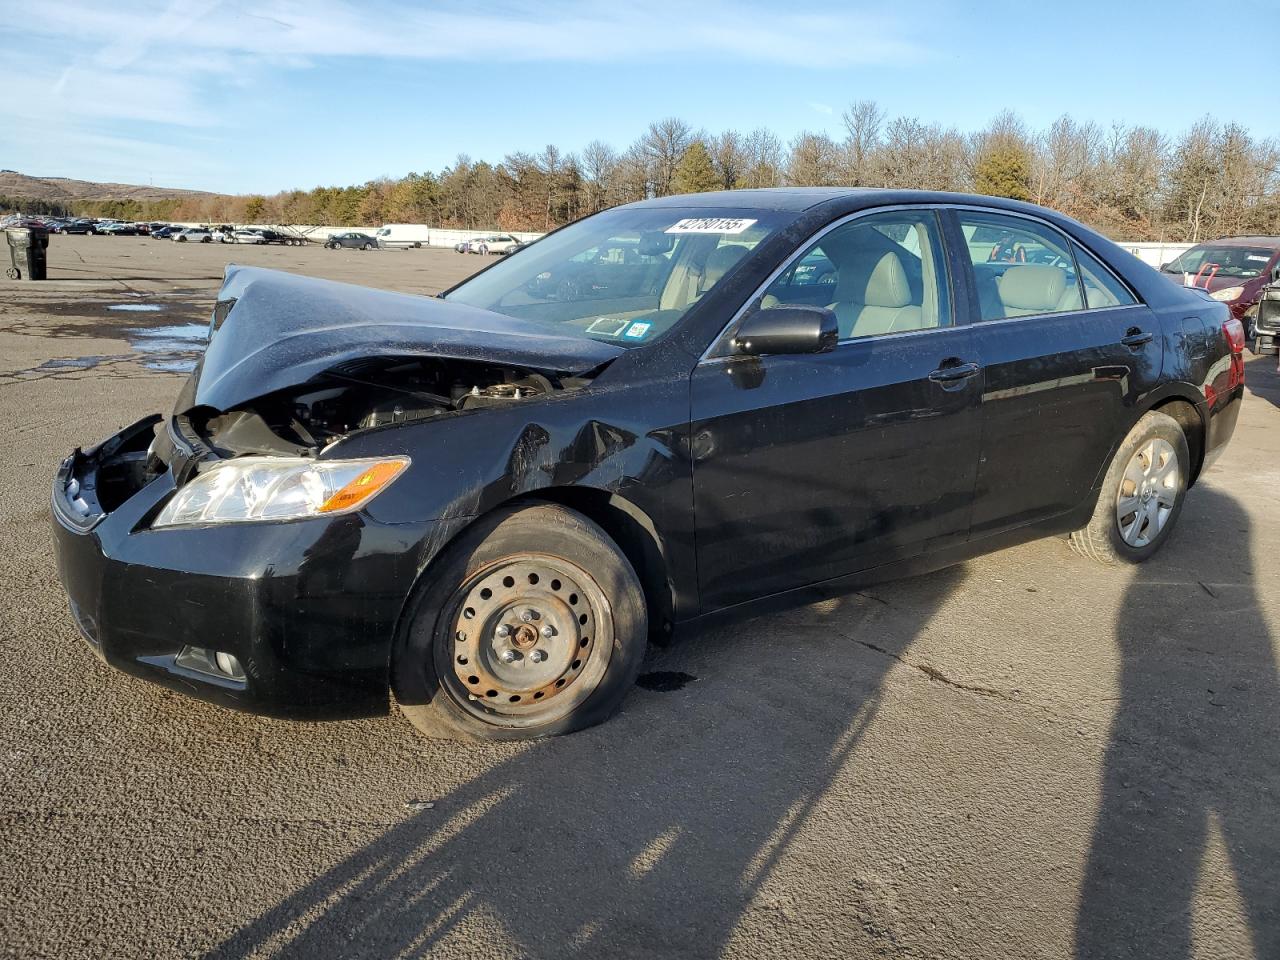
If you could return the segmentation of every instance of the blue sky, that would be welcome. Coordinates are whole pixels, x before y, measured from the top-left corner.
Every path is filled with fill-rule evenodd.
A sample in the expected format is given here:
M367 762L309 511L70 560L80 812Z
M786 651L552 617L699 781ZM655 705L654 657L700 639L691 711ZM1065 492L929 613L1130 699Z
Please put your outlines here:
M538 151L548 142L573 151L596 137L624 149L653 120L673 114L711 132L766 126L785 140L806 129L844 136L839 113L854 99L877 99L886 111L971 130L1010 107L1033 127L1044 127L1065 111L1082 120L1153 125L1172 135L1206 112L1269 138L1280 130L1275 88L1259 75L1261 52L1233 36L1254 18L1259 44L1269 22L1268 2L1244 6L1221 31L1201 3L1079 0L1055 4L1019 2L779 3L684 0L572 0L405 3L298 0L130 2L126 0L0 0L0 37L4 37L5 95L0 98L0 166L32 174L246 192L349 183L447 166L460 153L493 161L514 150ZM1212 43L1213 36L1233 38L1229 47Z

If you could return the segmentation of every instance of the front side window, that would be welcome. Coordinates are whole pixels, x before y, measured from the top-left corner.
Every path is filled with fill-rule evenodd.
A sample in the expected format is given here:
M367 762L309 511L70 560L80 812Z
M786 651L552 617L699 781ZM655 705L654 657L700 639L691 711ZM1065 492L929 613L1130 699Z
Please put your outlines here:
M1018 217L959 210L958 215L980 301L980 319L984 321L1081 310L1084 304L1069 240L1058 231L1044 224Z
M597 214L550 234L447 292L446 299L508 315L549 331L635 347L651 342L672 329L767 237L796 218L795 212L728 208L623 207Z
M769 286L761 300L761 309L797 304L826 306L836 314L841 341L949 326L953 323L936 213L928 210L887 212L860 217L838 226L821 237Z

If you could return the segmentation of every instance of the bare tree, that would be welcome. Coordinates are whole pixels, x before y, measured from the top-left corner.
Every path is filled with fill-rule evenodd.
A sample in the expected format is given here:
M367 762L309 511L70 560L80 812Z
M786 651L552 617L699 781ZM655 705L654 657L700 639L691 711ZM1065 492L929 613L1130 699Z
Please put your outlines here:
M852 103L843 113L842 118L847 134L844 146L846 157L846 181L852 186L865 186L876 185L875 155L881 144L881 132L884 122L884 112L875 101L863 99Z
M640 142L649 164L650 179L655 197L670 194L676 167L692 139L692 131L688 124L676 117L669 117L651 124Z
M598 211L612 204L610 198L614 187L613 180L617 172L618 158L613 148L599 140L594 140L583 149L581 163L584 182L584 211L589 213Z
M782 169L783 159L781 142L770 130L759 128L747 135L744 142L745 170L739 182L740 186L746 188L767 188L781 185L783 173Z

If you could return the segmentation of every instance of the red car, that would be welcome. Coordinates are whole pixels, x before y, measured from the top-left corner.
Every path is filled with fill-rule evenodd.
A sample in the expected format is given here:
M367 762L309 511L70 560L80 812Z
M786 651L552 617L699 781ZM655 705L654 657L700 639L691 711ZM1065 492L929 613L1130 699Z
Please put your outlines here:
M1176 275L1180 285L1203 288L1213 299L1228 304L1234 317L1241 320L1248 334L1251 330L1261 290L1264 286L1280 277L1280 237L1252 237L1223 238L1196 245L1162 267L1162 273Z

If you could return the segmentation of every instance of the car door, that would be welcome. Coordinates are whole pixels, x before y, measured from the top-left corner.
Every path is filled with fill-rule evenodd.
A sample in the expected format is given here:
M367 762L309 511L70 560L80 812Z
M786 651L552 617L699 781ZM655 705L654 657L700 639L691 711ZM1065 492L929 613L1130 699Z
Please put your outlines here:
M1112 448L1130 427L1140 398L1160 381L1163 341L1155 316L1103 263L1053 225L1028 216L958 208L951 213L965 241L974 294L975 331L987 373L982 398L982 444L972 522L972 536L979 537L1062 514L1081 504L1105 466Z
M972 329L956 323L955 296L936 209L915 207L855 216L831 226L800 250L745 310L813 302L814 264L830 264L836 281L825 285L822 303L834 307L842 339L831 353L736 357L722 339L692 373L691 443L699 581L704 611L840 576L965 539L977 462L982 374Z

